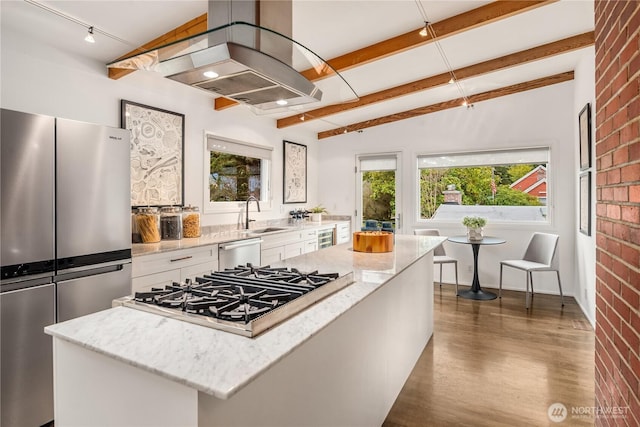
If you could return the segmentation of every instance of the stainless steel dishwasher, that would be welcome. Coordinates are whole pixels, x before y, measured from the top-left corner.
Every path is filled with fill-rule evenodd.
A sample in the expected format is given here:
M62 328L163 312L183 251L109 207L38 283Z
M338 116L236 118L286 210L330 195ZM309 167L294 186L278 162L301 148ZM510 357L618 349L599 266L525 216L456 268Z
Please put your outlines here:
M219 245L219 270L230 269L240 265L246 265L248 262L255 266L259 266L261 258L261 239L255 238L224 243Z

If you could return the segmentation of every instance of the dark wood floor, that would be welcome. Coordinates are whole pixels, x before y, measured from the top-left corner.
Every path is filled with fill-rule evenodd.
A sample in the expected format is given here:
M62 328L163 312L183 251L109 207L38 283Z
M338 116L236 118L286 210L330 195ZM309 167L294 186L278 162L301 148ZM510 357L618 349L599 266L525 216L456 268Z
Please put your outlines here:
M530 311L524 309L524 292L503 291L503 298L489 301L474 301L455 297L453 286L444 284L441 291L436 283L434 299L434 333L386 419L383 427L446 426L574 426L593 425L593 417L572 415L572 408L594 407L594 332L573 298L565 298L565 307L561 308L560 297L540 294L535 294ZM562 423L551 422L547 414L550 405L558 402L564 404L568 410L568 418Z

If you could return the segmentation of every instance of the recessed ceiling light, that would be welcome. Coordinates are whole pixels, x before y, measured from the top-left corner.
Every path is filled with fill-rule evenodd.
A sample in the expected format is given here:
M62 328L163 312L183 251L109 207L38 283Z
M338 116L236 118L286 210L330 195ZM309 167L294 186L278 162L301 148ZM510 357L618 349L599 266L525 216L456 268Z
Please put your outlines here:
M207 71L203 73L204 76L208 78L215 78L219 77L219 74L213 71Z
M282 106L286 105L289 103L285 100L281 99L276 101L276 104Z

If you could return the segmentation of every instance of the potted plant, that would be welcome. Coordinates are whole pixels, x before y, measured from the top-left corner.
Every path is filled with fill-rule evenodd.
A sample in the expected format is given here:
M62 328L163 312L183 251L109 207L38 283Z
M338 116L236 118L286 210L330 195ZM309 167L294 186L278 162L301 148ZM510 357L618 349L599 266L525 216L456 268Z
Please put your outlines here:
M483 228L487 222L486 218L480 217L470 217L468 216L463 218L462 224L467 227L467 236L469 240L483 240Z
M313 207L308 211L311 213L310 220L313 222L321 222L322 220L322 215L323 213L327 213L326 209L323 206L319 205L314 207Z

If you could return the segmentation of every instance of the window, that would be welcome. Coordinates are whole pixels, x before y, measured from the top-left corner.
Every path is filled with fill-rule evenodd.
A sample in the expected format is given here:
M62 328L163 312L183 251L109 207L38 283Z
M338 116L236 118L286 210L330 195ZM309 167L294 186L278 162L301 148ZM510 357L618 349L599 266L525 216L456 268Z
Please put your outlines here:
M419 187L419 219L460 220L465 216L482 216L491 221L548 221L547 204L548 196L549 148L532 148L524 149L417 156Z
M238 202L245 202L249 196L254 196L262 202L270 201L270 175L272 148L233 140L206 133L205 160L206 181L205 190L205 200L212 209L208 210L224 210L225 205L235 208Z

